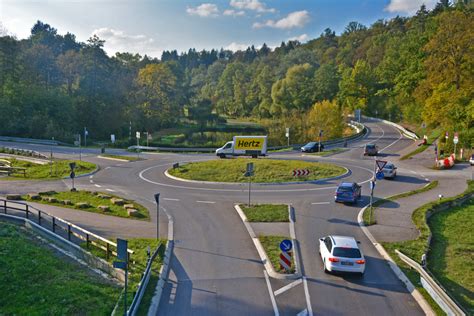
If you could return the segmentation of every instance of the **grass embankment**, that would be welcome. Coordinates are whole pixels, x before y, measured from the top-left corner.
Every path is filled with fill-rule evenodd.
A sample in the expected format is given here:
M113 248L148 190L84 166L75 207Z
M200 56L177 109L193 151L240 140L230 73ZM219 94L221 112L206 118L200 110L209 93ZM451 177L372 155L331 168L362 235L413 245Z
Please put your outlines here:
M254 159L238 158L240 159L224 159L201 162L190 163L168 171L171 175L182 178L192 180L223 182L248 182L248 178L244 176L248 162L254 163L254 176L252 176L252 182L265 183L272 183L294 181L307 181L333 177L341 175L345 173L346 169L332 164L315 162L309 162L292 160ZM302 177L294 177L292 173L296 169L306 169L310 170L310 175Z
M400 160L404 160L409 159L415 155L420 153L426 150L440 135L442 130L436 129L431 131L431 132L428 136L427 144L423 145L420 145L418 148L411 152L401 157ZM423 135L422 135L420 140L417 142L421 142L422 140Z
M426 192L437 187L439 183L437 180L431 182L427 185L421 188L406 192L394 195L386 198L382 198L377 200L372 204L373 206L372 210L368 208L364 211L363 215L364 225L368 226L376 224L376 221L374 217L374 213L376 208L388 202L397 200L398 199L410 196L421 193Z
M295 273L294 256L294 250L292 257L292 263L291 270L287 272L286 270L280 269L279 258L281 251L279 246L282 241L289 238L282 236L275 236L267 235L269 236L261 235L260 234L259 239L262 245L276 272L283 273Z
M141 158L139 158L135 156L116 155L111 154L101 154L100 157L106 158L110 158L114 159L130 161L135 161L144 160Z
M89 162L73 160L53 160L52 169L50 163L42 164L21 160L13 159L8 159L11 163L11 167L26 168L26 174L24 177L23 173L15 173L8 177L4 177L0 178L4 180L48 180L61 179L65 177L69 177L71 171L70 168L69 163L74 162L76 163L75 173L76 177L82 174L90 173L95 170L97 166L94 164Z
M113 195L98 192L82 191L78 191L72 192L68 191L60 192L51 191L47 192L39 192L41 200L31 199L29 195L22 196L23 199L34 202L68 208L77 209L83 211L128 218L134 218L138 219L149 220L149 214L147 209L143 206L131 200L126 199ZM133 204L133 209L139 211L132 217L130 217L124 205ZM123 199L122 205L114 204L112 199ZM105 206L109 208L105 210L99 208L99 206ZM87 203L87 205L80 205L77 203Z
M436 252L428 254L428 268L433 268L436 276L446 289L468 309L472 311L473 301L469 296L473 288L472 268L473 250L472 228L474 224L472 220L472 198L471 203L466 206L452 208L438 213L439 218L431 217L428 224L437 226L434 230L434 234L441 232L447 233L446 237L435 236L431 247ZM400 259L394 250L397 249L419 263L423 254L427 248L430 228L425 221L427 211L436 212L441 204L451 202L465 195L474 192L474 181L468 181L468 187L465 192L458 196L450 198L446 198L423 205L414 211L412 218L415 225L420 232L420 236L414 240L393 243L383 242L382 245L411 281L437 310L440 310L422 287L419 281L419 275ZM460 220L446 223L445 218ZM465 279L460 285L454 286L461 279ZM454 271L449 270L454 267L460 270ZM468 217L460 217L470 212ZM445 241L443 245L443 238L451 238ZM454 233L462 231L461 235ZM447 280L451 282L442 283ZM469 289L465 288L466 284Z
M113 309L121 291L120 287L106 280L65 256L57 253L21 226L14 225L9 223L0 222L0 302L1 310L0 314L13 315L109 315Z
M159 243L163 244L158 255L155 259L152 265L152 273L146 290L138 311L138 315L146 315L159 277L159 271L163 262L166 240L162 239L159 240L151 238L133 238L128 240L128 248L133 250L134 254L130 257L133 264L130 265L128 282L127 301L127 306L129 307L133 299L133 293L137 291L139 282L146 268L147 260L147 247L150 247L151 255L157 247ZM123 297L123 293L114 301L114 305L118 300L118 308L115 315L124 315ZM95 248L91 248L89 251L93 254L105 260L105 254L102 250ZM108 260L110 264L117 259L111 255ZM81 245L85 249L85 243Z
M259 205L252 205L249 207L241 204L241 208L245 214L249 222L289 222L288 205L261 204Z

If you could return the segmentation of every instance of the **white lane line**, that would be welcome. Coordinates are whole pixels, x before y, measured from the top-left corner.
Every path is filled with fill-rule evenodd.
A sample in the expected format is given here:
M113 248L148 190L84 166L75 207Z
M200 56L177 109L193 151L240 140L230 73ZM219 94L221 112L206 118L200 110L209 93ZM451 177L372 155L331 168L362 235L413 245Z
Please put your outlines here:
M275 298L275 295L274 297L268 274L267 274L266 270L263 270L268 289L274 312L274 314L275 316L279 316L279 313Z
M429 181L429 179L427 178L425 178L425 181Z
M163 200L172 201L181 201L179 199L169 198L163 198Z
M110 166L109 166L105 168L103 169L106 170L110 168Z
M94 183L94 181L92 180L88 180L91 182L89 183Z
M402 133L399 131L401 130L395 129L399 132L400 136L399 138L390 144L380 150L379 151L379 152L383 152L386 149L390 147L402 139L403 137Z
M95 176L93 175L89 176L89 178L91 179Z
M99 188L103 186L96 184L94 185Z
M105 189L110 192L115 192L115 190L109 189Z
M199 201L199 200L195 202L200 203L205 203L210 204L214 204L217 202L211 201Z
M274 295L277 296L285 292L302 283L303 281L303 279L301 278L297 280L284 286L281 288L275 291L274 290Z
M314 202L310 204L314 205L321 205L330 204L330 202Z
M304 310L298 313L297 316L307 316L308 315L308 311L309 310L305 309Z
M307 306L308 316L313 316L313 313L310 298L307 282L307 280L305 276L303 276L304 291L305 293L306 300Z

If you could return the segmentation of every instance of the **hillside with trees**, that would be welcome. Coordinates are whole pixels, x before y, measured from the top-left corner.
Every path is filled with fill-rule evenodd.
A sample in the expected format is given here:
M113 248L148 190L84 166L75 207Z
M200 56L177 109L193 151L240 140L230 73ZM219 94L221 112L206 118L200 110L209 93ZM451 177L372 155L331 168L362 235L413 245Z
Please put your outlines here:
M160 60L124 52L109 58L103 49L104 41L94 35L85 43L78 42L73 34L60 35L54 27L39 21L32 27L29 39L19 40L3 31L0 40L0 135L59 139L70 143L86 126L95 140L106 140L111 133L128 140L131 121L134 130L154 132L186 122L202 126L213 125L225 118L252 118L267 127L269 133L284 134L285 127L291 127L293 140L301 142L315 138L322 127L326 137L338 137L342 135L344 118L356 109L362 109L363 114L419 126L424 122L430 128L438 127L449 132L459 131L460 145L468 148L474 145L474 5L459 0L454 6L443 0L430 12L423 5L412 18L397 17L389 20L380 20L368 27L352 21L339 36L328 27L319 37L304 44L294 41L284 42L272 50L265 44L258 49L252 46L243 51L232 52L225 50L197 51L192 48L184 53L164 51Z

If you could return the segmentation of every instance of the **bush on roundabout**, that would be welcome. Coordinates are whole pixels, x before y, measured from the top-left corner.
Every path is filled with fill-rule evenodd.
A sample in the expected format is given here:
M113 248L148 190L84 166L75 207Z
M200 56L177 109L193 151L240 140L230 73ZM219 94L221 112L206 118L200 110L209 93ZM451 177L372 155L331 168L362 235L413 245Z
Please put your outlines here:
M249 180L244 174L246 170L247 163L252 162L254 165L254 174L251 178L251 182L264 183L293 182L296 181L312 181L339 176L345 173L347 169L333 164L295 160L258 159L239 158L237 159L224 159L199 162L194 162L182 165L177 168L169 169L168 173L173 176L189 180L220 182L248 182ZM293 176L293 170L309 170L308 176Z

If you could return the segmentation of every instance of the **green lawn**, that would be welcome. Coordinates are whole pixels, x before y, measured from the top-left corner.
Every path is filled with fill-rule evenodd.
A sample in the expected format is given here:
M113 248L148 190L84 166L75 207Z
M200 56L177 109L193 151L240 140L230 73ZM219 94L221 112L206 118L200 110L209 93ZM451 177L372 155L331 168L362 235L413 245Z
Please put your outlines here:
M83 266L55 251L40 241L23 227L0 221L0 304L1 308L0 314L5 315L110 315L120 294L121 288L99 276Z
M419 263L422 255L426 249L430 231L430 229L425 221L426 212L435 210L441 204L446 202L453 201L464 195L474 191L474 181L468 181L468 187L464 193L456 197L442 199L439 201L434 201L424 205L415 210L412 216L413 222L420 232L418 239L400 242L395 242L391 243L387 242L382 242L383 247L388 251L390 255L397 263L403 271L410 271L407 275L414 284L418 287L420 287L419 280L419 275L411 270L405 263L401 261L395 251L397 249ZM432 268L432 264L438 267L440 266L435 262L441 259L431 254L428 260L428 266ZM462 271L461 275L465 276L470 270L472 275L471 261L465 262L465 270ZM472 221L468 225L469 229L462 232L468 236L472 230ZM449 214L452 212L450 211L441 211L440 214ZM426 298L427 295L426 291L422 291L422 292ZM449 285L445 287L449 290L450 286ZM472 253L472 242L470 248ZM459 222L453 225L460 225ZM468 237L470 241L473 237ZM468 258L470 257L463 256L463 258ZM459 235L455 238L461 238ZM470 286L472 291L472 282ZM469 303L472 304L472 298ZM439 309L435 303L434 306ZM472 277L468 278L473 282L472 281ZM459 295L455 293L452 295Z
M144 160L141 158L139 158L135 156L116 155L110 154L101 154L100 156L107 158L119 159L123 160L132 161Z
M133 250L134 254L130 257L133 264L130 265L130 273L128 281L127 306L130 306L133 299L133 293L137 290L139 282L146 267L147 259L147 247L150 246L151 253L156 249L159 243L166 244L166 240L162 239L158 240L154 238L132 238L128 240L128 248ZM138 312L139 315L146 315L159 277L159 271L163 262L165 247L163 246L153 263L152 268L152 274ZM95 248L91 248L91 253L106 260L104 251ZM121 296L119 300L119 306L116 315L123 315L123 296ZM110 256L108 260L111 263L117 259L114 257ZM81 245L85 249L85 243Z
M249 222L289 222L288 205L284 205L282 204L278 205L272 204L261 204L257 205L252 205L249 207L241 204L241 208L245 214Z
M435 214L430 218L429 223L433 236L431 249L428 258L428 266L430 270L449 292L450 291L457 301L465 307L470 315L474 315L474 268L472 264L474 261L474 236L473 232L474 224L474 199L471 199L468 203L463 206L453 208L444 212L440 212Z
M53 160L52 169L50 163L42 165L37 163L14 159L6 159L11 162L11 166L14 167L26 168L26 177L21 173L16 173L8 177L4 177L0 178L5 180L40 180L61 179L65 177L69 177L71 171L68 163L75 162L76 164L75 172L76 176L83 174L89 173L95 170L97 166L95 164L83 161L71 160Z
M382 198L377 200L373 203L372 214L369 206L363 214L363 219L366 226L368 226L376 224L374 213L377 207L381 206L385 203L420 193L428 191L437 187L439 183L437 180L431 182L427 185L421 188L391 196L386 198Z
M143 206L137 203L132 200L124 199L124 204L133 204L138 213L135 217L129 217L126 209L122 206L113 204L111 198L122 198L108 193L84 191L78 191L72 192L68 191L58 192L52 192L45 192L40 194L42 199L40 200L30 200L27 195L23 196L23 199L39 203L77 209L84 211L121 217L141 219L144 220L149 220L149 214L147 209ZM91 206L86 208L81 208L74 204L82 202L86 202ZM99 206L109 206L109 211L103 211L97 208ZM51 202L46 199L53 198L57 199L57 202ZM98 196L102 194L109 196L110 198L102 198ZM65 205L63 201L70 201L72 205Z
M248 162L254 163L254 176L252 176L252 182L264 183L266 182L270 183L294 181L304 181L315 180L338 176L345 173L347 169L331 164L325 163L290 160L258 159L252 159L241 158L237 159L222 159L191 163L177 167L179 168L169 170L170 174L177 177L193 180L223 182L248 182L248 178L244 176ZM293 177L292 172L296 169L306 169L310 170L310 174L305 177Z
M280 269L279 258L281 251L279 247L280 243L284 240L290 238L283 236L275 236L267 235L269 236L261 235L258 237L262 245L276 272L283 273L295 273L294 258L294 251L292 257L292 264L291 271L287 272L283 269Z

